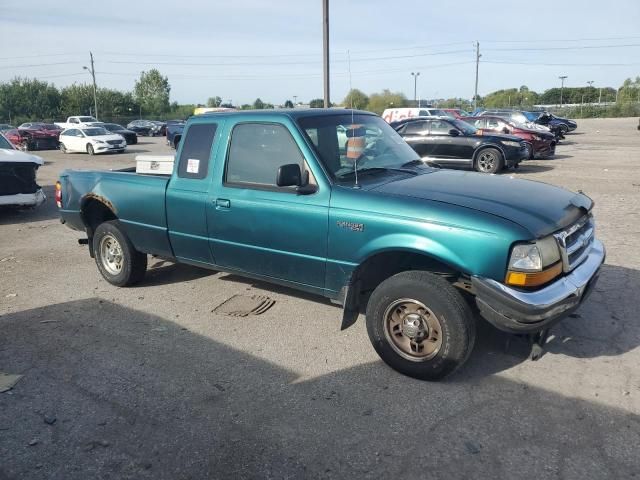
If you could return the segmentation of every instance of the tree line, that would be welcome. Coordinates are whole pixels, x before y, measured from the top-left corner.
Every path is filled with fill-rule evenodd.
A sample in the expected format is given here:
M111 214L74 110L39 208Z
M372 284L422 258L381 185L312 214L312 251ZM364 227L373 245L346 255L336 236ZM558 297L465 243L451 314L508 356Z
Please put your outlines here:
M157 69L142 72L132 91L128 92L105 88L97 88L98 115L102 120L121 121L134 118L185 118L191 115L195 107L201 106L218 107L231 107L243 109L264 109L275 108L274 104L266 102L259 97L251 104L234 105L224 102L220 96L211 96L205 104L190 104L182 105L170 101L171 88L167 77L162 75ZM53 121L73 115L95 115L93 85L75 84L60 88L39 79L16 78L8 82L0 83L0 122L17 124L31 120ZM607 87L599 88L590 86L558 88L551 88L539 94L525 86L495 91L477 99L479 106L490 108L503 107L527 108L536 105L560 104L562 99L562 104L588 104L598 102L615 102L618 108L609 110L612 115L634 115L640 103L640 77L626 79L618 89ZM402 93L387 89L368 95L358 89L351 89L339 105L344 107L370 111L380 114L385 108L404 107L415 104ZM472 110L472 101L460 98L425 100L424 103L444 108L456 107ZM315 98L308 103L311 108L323 107L323 98ZM295 106L289 98L282 106L290 108Z

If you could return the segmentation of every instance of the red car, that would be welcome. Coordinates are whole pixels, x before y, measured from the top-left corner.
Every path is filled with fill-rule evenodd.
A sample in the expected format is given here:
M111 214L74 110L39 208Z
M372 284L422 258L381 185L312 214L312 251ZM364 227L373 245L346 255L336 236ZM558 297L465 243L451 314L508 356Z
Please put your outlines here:
M47 149L58 149L60 130L48 128L46 124L33 124L32 126L25 128L12 129L4 132L5 137L17 148L24 151Z
M461 119L465 120L464 119L470 115L469 113L461 109L448 108L444 108L440 110L443 110L448 115L454 118Z
M530 159L539 158L551 158L555 155L556 141L555 136L551 133L538 130L529 129L524 126L517 123L500 117L490 116L481 116L477 117L465 117L461 119L466 122L482 131L507 134L519 137L526 141L528 145Z

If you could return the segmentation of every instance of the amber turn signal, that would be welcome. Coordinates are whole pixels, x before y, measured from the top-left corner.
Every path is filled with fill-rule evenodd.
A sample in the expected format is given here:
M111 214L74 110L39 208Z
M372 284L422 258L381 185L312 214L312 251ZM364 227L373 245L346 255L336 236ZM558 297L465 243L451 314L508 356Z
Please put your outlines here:
M553 279L562 273L562 262L557 262L557 263L546 269L539 272L528 272L508 271L505 282L508 285L524 287L533 287L545 284Z

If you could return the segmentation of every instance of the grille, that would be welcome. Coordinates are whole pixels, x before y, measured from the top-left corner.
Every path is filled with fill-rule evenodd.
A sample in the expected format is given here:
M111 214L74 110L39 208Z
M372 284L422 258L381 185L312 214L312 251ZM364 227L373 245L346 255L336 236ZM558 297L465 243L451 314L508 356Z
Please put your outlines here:
M568 273L575 268L585 259L593 245L595 226L592 216L589 215L582 218L577 222L565 230L554 235L559 245L563 264L563 270Z
M118 140L108 140L107 143L111 145L118 145L122 143L122 141Z

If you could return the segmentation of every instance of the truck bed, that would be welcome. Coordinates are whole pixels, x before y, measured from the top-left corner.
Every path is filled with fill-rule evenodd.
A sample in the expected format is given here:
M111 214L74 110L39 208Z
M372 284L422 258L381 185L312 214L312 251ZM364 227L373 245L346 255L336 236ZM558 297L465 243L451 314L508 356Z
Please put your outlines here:
M166 190L170 177L163 175L136 174L133 168L111 171L83 170L64 170L60 176L63 203L60 213L62 222L75 229L83 231L85 226L80 214L81 210L89 201L101 203L114 213L123 225L134 244L150 253L171 256L171 249L168 237L165 204Z

